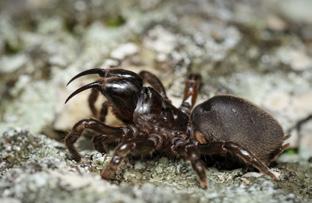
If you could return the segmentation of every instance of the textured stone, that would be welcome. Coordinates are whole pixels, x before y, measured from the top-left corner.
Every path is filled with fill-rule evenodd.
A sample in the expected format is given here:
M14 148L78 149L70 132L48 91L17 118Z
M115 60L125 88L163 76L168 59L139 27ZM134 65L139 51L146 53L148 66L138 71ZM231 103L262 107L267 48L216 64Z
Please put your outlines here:
M37 1L4 0L0 4L0 114L0 202L307 202L311 201L311 154L311 121L304 122L299 130L297 126L302 120L312 114L311 103L312 72L311 63L311 28L307 1L302 0L294 5L294 1L228 1L224 0L216 1L181 0L165 1L158 0L148 1L137 0L121 1L75 0ZM198 103L214 95L228 93L244 97L265 109L279 121L286 133L290 133L291 149L281 156L276 165L271 170L281 179L275 183L260 173L239 168L231 170L217 169L212 166L206 169L210 187L206 190L199 189L195 174L189 164L183 161L159 156L141 160L129 159L117 174L116 180L108 182L100 180L99 173L111 158L111 153L103 154L93 151L88 138L81 138L77 145L83 156L81 164L70 160L64 145L48 138L52 137L62 141L65 135L78 120L92 117L87 104L88 90L64 104L66 97L77 88L96 79L98 76L83 77L66 87L66 83L76 74L90 68L119 66L134 71L147 70L156 74L163 82L174 105L179 106L183 92L184 80L188 72L202 73L203 83L199 96ZM122 125L110 114L107 123L111 125ZM98 108L105 99L102 95L96 103ZM297 11L304 4L302 12Z

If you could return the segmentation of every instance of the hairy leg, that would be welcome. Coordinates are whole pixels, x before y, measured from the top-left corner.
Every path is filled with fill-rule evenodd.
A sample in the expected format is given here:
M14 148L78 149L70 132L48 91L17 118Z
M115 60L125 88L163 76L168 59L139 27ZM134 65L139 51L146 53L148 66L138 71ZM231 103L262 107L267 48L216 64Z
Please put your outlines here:
M94 131L99 134L109 135L112 139L119 139L122 137L128 136L127 133L129 134L130 133L128 129L124 128L116 127L110 127L99 121L94 119L83 119L76 123L69 134L65 137L65 144L72 156L74 160L79 161L81 160L81 156L78 152L74 146L74 144L78 139L81 135L84 130L86 129L90 129Z
M184 96L182 102L182 103L179 108L180 110L189 115L192 109L196 102L197 96L200 88L201 80L201 76L198 74L190 74L185 82Z
M134 138L124 142L117 146L115 150L112 158L109 164L103 169L101 173L101 177L104 179L111 179L114 177L115 173L118 169L123 160L132 153L139 153L143 155L149 154L156 150L162 142L158 137L151 135L150 134L148 138Z
M149 83L161 96L169 101L169 98L167 97L165 89L162 83L158 78L157 76L152 73L148 71L142 71L138 74L142 77L143 81Z
M215 143L205 144L201 144L197 146L197 148L200 154L206 155L223 154L230 153L234 155L248 165L250 165L257 169L264 174L270 176L273 180L277 180L277 177L272 173L264 162L257 158L254 154L243 147L235 143L231 142L213 142Z

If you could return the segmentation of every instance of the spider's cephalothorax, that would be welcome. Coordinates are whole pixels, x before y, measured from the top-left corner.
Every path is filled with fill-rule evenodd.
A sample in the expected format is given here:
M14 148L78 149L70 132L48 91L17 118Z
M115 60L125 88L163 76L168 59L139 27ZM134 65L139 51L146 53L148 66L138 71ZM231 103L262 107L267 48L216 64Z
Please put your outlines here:
M241 98L228 95L222 95L216 96L199 105L192 111L200 85L201 77L196 74L190 74L185 82L184 97L179 109L172 105L166 94L164 87L158 78L150 72L142 71L138 74L124 69L90 69L75 76L69 83L80 76L91 74L97 74L101 77L96 81L80 88L70 95L66 101L84 90L91 89L91 93L89 97L89 106L96 119L84 119L76 123L71 131L65 138L65 144L75 160L80 162L81 156L73 145L85 129L90 129L96 132L93 141L96 151L107 152L107 145L118 142L110 163L102 170L101 175L103 179L113 178L116 171L124 158L130 155L148 155L154 152L159 152L172 155L189 161L198 176L201 187L207 188L207 181L204 162L199 158L203 155L223 155L232 154L244 163L253 167L276 180L276 176L268 168L269 164L277 158L288 145L283 143L286 138L278 122L262 109ZM113 127L105 124L105 119L109 105L113 112L125 125L124 127ZM99 113L94 106L100 92L108 99L103 104ZM151 87L142 86L144 82L149 83Z

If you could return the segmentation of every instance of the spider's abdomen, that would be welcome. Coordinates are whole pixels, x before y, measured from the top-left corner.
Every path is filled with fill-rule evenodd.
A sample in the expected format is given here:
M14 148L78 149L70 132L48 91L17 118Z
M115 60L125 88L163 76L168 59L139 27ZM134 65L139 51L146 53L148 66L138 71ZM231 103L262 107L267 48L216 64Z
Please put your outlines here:
M284 134L282 129L278 122L268 113L258 107L243 99L237 97L226 95L219 96L216 96L197 106L193 111L191 116L192 124L194 132L199 131L204 137L204 142L214 142L218 141L233 142L238 144L252 152L263 161L268 162L272 154L282 145L284 138Z

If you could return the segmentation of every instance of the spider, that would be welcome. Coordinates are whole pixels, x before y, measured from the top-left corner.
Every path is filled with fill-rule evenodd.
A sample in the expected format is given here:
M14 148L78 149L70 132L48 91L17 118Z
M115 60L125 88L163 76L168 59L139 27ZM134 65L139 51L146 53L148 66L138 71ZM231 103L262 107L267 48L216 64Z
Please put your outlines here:
M287 138L278 122L268 113L250 102L238 97L230 95L221 95L215 96L194 107L201 83L201 76L197 74L189 74L185 82L184 95L180 108L175 107L168 98L164 87L160 80L153 74L147 71L142 71L138 74L128 70L115 68L107 69L94 68L84 71L73 77L67 84L80 77L91 74L99 74L99 79L76 90L68 97L65 103L80 92L91 89L91 93L88 100L91 111L99 119L83 119L76 123L70 132L65 138L65 144L75 161L81 161L81 156L73 145L85 129L91 129L98 134L94 136L93 143L96 150L103 153L107 151L106 146L114 143L118 143L109 164L101 170L102 179L113 179L123 160L131 155L138 155L145 156L158 152L169 157L176 157L189 161L198 178L201 188L207 188L206 165L200 156L211 155L234 156L243 163L253 167L275 180L278 178L269 170L269 166L289 145L283 143ZM111 107L114 115L124 123L124 127L116 127L105 125L105 118L109 106ZM100 113L95 109L95 103L100 93L106 97L107 101L103 103ZM143 86L146 82L151 86Z

